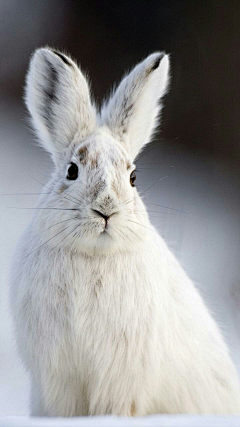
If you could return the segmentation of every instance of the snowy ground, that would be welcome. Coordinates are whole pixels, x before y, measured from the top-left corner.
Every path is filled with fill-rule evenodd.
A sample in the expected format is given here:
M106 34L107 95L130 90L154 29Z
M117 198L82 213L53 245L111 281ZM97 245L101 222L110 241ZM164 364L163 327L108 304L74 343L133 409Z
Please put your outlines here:
M215 313L216 318L223 330L228 344L232 352L232 356L240 371L240 267L239 258L240 244L239 213L238 202L240 194L239 172L232 161L231 168L222 162L183 151L176 141L153 144L139 160L138 165L139 170L138 179L140 191L146 189L164 176L169 176L153 186L145 196L146 204L153 202L176 210L159 207L153 209L159 212L152 214L152 220L174 251L191 278L195 281L208 305ZM27 415L29 411L29 381L18 360L15 352L8 306L7 279L9 263L15 245L22 231L31 217L31 210L12 209L8 207L34 207L37 195L2 195L12 193L38 193L42 186L31 177L45 183L50 173L53 165L46 154L34 144L26 124L23 111L5 105L1 107L0 132L0 266L0 416ZM75 425L134 426L138 425L159 426L207 426L223 425L224 418L212 418L211 422L197 417L194 422L189 418L163 416L159 419L153 417L147 420L127 421L110 418L98 419L97 424L93 424L93 420L57 421L52 420L44 421L29 421L20 418L0 420L0 426ZM240 420L227 420L226 425L240 425Z
M100 417L87 417L67 419L52 418L39 418L11 417L0 418L0 427L240 427L240 417L235 417L231 416L227 417L213 416L188 416L180 415L176 416L164 415L155 416L133 419L110 416Z

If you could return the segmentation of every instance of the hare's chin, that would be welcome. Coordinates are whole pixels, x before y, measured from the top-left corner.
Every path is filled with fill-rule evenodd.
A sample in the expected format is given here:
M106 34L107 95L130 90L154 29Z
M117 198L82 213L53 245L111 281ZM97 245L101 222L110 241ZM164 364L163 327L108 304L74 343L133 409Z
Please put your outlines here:
M93 255L109 254L115 252L118 248L118 244L116 239L106 232L99 234L97 238L90 239L85 239L81 241L79 241L79 245L77 249L92 256Z
M107 229L105 229L100 232L97 238L97 246L103 246L108 245L115 240L113 238L111 234L112 233L109 233Z

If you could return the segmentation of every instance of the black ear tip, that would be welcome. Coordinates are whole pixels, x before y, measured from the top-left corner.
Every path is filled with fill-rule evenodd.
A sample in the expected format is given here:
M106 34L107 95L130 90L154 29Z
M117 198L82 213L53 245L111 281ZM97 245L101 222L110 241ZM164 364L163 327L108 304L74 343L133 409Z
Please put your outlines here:
M166 54L163 53L159 54L159 55L154 62L151 68L151 71L153 71L158 68L159 65L162 59L165 55Z
M72 65L64 55L54 50L51 51L60 58L66 65L70 66Z

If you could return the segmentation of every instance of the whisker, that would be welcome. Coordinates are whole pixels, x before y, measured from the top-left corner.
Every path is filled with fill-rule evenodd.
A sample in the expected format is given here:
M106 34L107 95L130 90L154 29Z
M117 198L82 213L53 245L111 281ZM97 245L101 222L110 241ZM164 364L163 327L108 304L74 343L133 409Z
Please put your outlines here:
M137 173L143 173L143 171L147 170L151 170L154 168L150 167L142 167L141 164L139 168L138 164L135 170ZM164 168L174 168L174 166L164 166ZM157 165L157 163L153 163L156 165ZM155 170L157 170L156 168Z
M155 147L153 147L150 149L142 153L141 152L139 156L137 156L136 162L140 160L141 158L154 150L159 149L159 145ZM157 141L154 142L154 143L151 144L155 144L159 142Z
M167 206L154 203L147 201L147 203L154 206L161 207L165 209L173 210L182 213L189 214L191 214L187 212L179 209L168 207ZM148 210L148 207L146 206L147 213L151 213L164 214L170 215L170 213L166 212L152 211ZM133 212L129 210L127 210L128 212L133 213L138 213L145 212L144 210L140 211L135 211Z
M134 232L133 231L130 227L126 226L127 229L138 238L144 243L144 240L138 235Z
M143 227L157 234L158 234L155 230L148 227L144 225L139 223L132 220L127 219L129 220L127 221L134 223Z
M88 203L87 201L83 196L79 189L77 189L78 194L82 197L85 202Z
M4 195L5 197L5 195L9 196L14 195L12 196L19 195L35 195L48 194L52 194L49 192L47 193L0 193L0 196Z
M120 232L123 237L123 239L127 238L132 245L133 243L131 239L130 239L128 235L125 234L120 230L117 231ZM128 228L127 226L124 227L120 225L119 226L125 229L125 227Z
M44 232L45 232L55 226L68 221L76 219L80 219L77 217L72 217L74 218L69 218L67 219L56 223L47 228L40 233L39 232L38 236L42 234Z
M46 229L42 231L42 232L38 234L38 236L42 234L44 232L59 224L73 220L75 220L75 219L80 221L82 219L96 219L96 217L77 217L79 216L75 217L69 218L68 219L58 222L52 225Z
M40 248L59 235L64 231L70 227L71 225L71 224L65 228L52 237L50 238L46 241L40 245L28 254L27 253L26 257L23 258L26 258L27 257Z
M79 202L80 204L81 200L79 200L75 197L70 194L68 193L70 192L67 192L65 193L74 200L71 200L75 203L74 201L75 199L78 204ZM79 194L86 203L88 203L86 199L84 198L82 194L79 190L78 188L77 190ZM64 184L64 182L59 180L54 179L54 183ZM59 193L60 195L60 196L64 197L63 195ZM44 185L43 183L42 185Z
M49 189L50 189L50 191L55 193L59 195L60 195L61 198L71 201L73 203L79 203L79 201L75 202L74 200L62 195L62 194L54 190L46 185L45 185L41 182L29 174L28 174L30 177L40 184L44 186Z
M56 210L65 211L63 210L72 211L80 211L80 209L72 208L53 208L51 207L47 208L49 207L44 208L46 207L40 208L36 207L30 208L32 207L10 207L12 206L6 208L11 209L28 210Z
M145 163L139 163L139 165L152 165L161 164L161 165L164 163L158 163L154 162L156 163L147 162Z
M173 210L176 211L187 214L190 214L187 212L179 209L173 208L172 208L162 205L149 202L146 202L149 204L160 207L167 209Z
M71 247L77 238L80 237L81 232L79 231L80 232L76 232L73 237L74 238L71 244L70 245L70 249Z
M169 176L165 176L161 178L160 179L145 190L144 191L139 193L140 196L146 192L158 183L163 180L167 178Z
M130 213L138 213L136 214L141 213L146 213L144 212L150 213L165 214L170 214L167 212L156 211L148 210L146 206L146 212L145 210L141 210L135 211L135 210L133 211L128 209L126 210Z
M154 215L150 213L149 215L151 215L151 218L160 218L158 219L164 218L164 216L160 216L161 214L160 212L159 215ZM135 214L134 213L130 214L131 213L127 214L124 215L128 216L133 217L135 218ZM138 215L144 215L144 213L138 213ZM172 214L164 213L167 215L171 215Z
M149 211L151 210L146 209L146 211L142 210L143 211L133 211L127 210L127 212L130 212L128 213L133 215L136 214L144 215L146 213L151 215L154 214L159 214L155 217L158 217L160 215L175 215L174 213L154 211Z
M68 195L72 198L78 202L76 203L80 203L81 201L82 200L78 199L70 194L68 193L70 192L66 192L67 194ZM77 187L77 191L78 193L86 203L88 203L87 201L83 196L82 191L81 193Z
M139 193L139 197L140 197L154 186L159 182L168 177L169 176L165 176L161 178L160 179L145 190ZM134 196L133 198L129 200L124 203L126 205L130 203L135 199L136 199L137 196Z
M58 245L56 245L51 249L54 249L61 243L70 235L72 234L70 233L72 233L80 226L78 225L73 229L75 230L69 231L71 232L67 234L61 241L56 244Z

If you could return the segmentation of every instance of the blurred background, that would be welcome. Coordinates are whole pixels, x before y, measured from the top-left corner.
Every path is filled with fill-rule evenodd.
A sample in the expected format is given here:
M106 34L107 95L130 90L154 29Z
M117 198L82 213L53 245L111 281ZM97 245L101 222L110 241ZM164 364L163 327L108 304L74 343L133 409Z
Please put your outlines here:
M187 1L183 0L113 1L42 0L37 2L29 0L1 0L0 9L0 240L0 415L28 414L29 380L16 355L9 312L7 280L10 261L15 244L31 217L31 209L16 209L34 206L37 200L35 193L41 191L41 184L34 179L46 184L53 167L48 155L38 146L27 122L27 113L23 101L24 80L31 54L36 48L48 45L70 54L91 77L93 94L98 104L106 97L115 81L119 81L124 73L149 54L157 50L163 50L171 54L171 90L165 98L160 132L140 156L137 165L138 173L137 180L140 191L146 190L144 200L149 209L151 219L174 252L198 288L222 329L234 360L240 372L240 235L239 218L240 182L239 178L240 166L240 2L236 0Z

